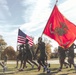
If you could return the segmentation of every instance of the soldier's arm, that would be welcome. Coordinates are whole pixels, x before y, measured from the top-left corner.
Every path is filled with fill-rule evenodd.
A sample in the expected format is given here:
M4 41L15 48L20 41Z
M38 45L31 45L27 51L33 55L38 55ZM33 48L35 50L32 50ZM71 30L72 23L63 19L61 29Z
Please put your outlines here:
M39 48L38 46L35 54L35 56L38 52Z
M39 48L38 46L34 55L34 58L35 60L37 55Z

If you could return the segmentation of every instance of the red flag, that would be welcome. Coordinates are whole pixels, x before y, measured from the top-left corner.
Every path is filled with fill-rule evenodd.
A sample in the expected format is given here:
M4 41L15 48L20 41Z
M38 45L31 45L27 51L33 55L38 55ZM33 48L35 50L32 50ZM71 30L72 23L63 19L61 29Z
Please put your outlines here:
M53 39L59 43L59 45L65 48L67 48L73 43L76 38L76 26L65 18L60 12L57 7L56 5L55 5L51 15L49 19L43 32L43 33Z

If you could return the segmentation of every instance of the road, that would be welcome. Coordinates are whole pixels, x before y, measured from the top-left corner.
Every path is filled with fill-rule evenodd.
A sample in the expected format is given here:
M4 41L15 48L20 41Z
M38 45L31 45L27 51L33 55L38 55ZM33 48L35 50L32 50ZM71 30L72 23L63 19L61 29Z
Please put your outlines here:
M47 61L49 62L47 63L54 64L59 64L59 60L57 59L51 59ZM8 61L7 64L16 64L16 61ZM76 64L76 57L74 60ZM67 61L66 59L65 61Z

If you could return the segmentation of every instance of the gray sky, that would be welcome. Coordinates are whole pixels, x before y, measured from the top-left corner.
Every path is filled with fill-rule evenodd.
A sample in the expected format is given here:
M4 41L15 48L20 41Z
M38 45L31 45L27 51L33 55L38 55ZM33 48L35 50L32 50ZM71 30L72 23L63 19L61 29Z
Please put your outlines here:
M35 42L37 42L37 38L40 36L41 36L42 33L47 22L50 15L55 4L56 0L0 0L0 35L2 35L4 39L7 43L9 45L13 46L14 48L15 49L16 49L17 41L18 32L18 28L19 28L25 33L30 36L33 36L35 38L34 41ZM76 0L58 0L58 1L57 5L61 13L69 20L75 24L76 24ZM53 42L50 43L53 45L53 48L58 46L57 42L53 41L55 40L49 39Z

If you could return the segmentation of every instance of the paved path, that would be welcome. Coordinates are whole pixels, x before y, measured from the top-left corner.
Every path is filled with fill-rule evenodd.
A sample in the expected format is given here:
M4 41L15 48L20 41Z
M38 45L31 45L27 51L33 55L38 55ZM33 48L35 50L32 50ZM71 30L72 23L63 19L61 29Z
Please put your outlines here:
M47 63L54 64L59 64L59 60L57 59L51 59L47 61L49 62ZM8 61L7 64L16 64L16 61ZM74 60L76 64L76 57ZM67 61L66 59L65 61Z
M53 64L59 64L59 60L48 60L48 63ZM7 64L16 64L16 61L8 61ZM19 63L20 63L20 62L19 61Z

